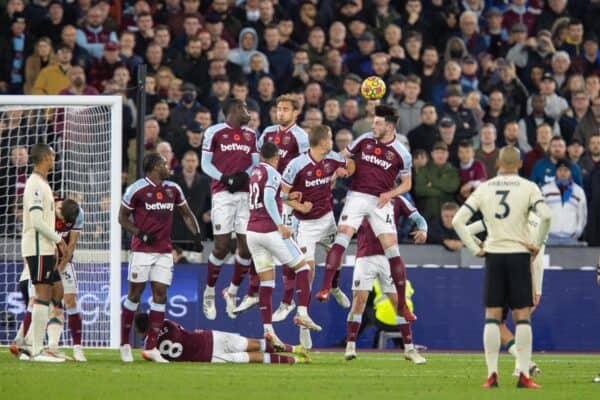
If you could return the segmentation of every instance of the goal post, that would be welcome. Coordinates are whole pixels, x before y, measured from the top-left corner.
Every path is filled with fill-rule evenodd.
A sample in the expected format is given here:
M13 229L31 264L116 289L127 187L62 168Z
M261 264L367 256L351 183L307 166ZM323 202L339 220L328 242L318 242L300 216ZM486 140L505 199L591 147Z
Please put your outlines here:
M0 257L0 345L10 344L22 319L24 306L19 305L18 280L22 268L19 199L22 194L25 177L32 171L28 156L31 145L38 142L50 143L58 156L50 184L56 195L73 198L79 202L84 212L84 229L80 237L73 261L78 282L78 301L83 321L83 346L118 348L120 339L121 261L121 233L118 217L121 195L122 151L122 98L117 96L45 96L9 95L0 97L0 175L0 203L5 203L0 209L0 250L4 250ZM70 335L64 334L61 342L70 344Z

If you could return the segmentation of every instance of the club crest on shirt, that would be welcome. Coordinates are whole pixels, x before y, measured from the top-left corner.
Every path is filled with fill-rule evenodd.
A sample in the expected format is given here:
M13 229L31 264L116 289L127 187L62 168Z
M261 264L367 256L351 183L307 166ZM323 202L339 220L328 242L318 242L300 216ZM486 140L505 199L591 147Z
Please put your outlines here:
M373 149L373 145L369 144L366 145L366 150L369 151L372 149Z
M149 192L145 195L149 198L153 197L152 196L152 193L150 192Z
M252 139L252 134L249 132L244 132L244 134L243 134L246 141L251 141Z
M394 158L394 153L390 151L386 152L386 158L389 162L390 161Z
M228 134L224 134L222 135L223 139L228 139L229 135Z
M331 164L329 163L325 163L323 169L324 167L324 172L327 174L331 173L333 168Z
M284 145L288 145L290 143L291 139L289 136L284 136L282 141Z
M313 172L311 171L307 171L307 176L311 177L313 174Z
M170 189L166 189L166 193L168 197L173 197L173 191Z

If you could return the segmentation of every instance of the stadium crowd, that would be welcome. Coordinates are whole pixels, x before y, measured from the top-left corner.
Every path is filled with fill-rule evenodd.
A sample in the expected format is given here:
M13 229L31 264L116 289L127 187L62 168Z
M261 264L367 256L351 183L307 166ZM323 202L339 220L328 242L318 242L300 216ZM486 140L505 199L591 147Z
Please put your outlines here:
M144 0L119 2L108 0L7 0L0 3L0 93L49 95L116 94L123 96L123 185L135 180L136 126L143 124L145 152L157 151L168 160L175 181L180 184L206 235L210 229L210 179L201 171L200 159L204 129L225 119L223 110L229 98L245 99L251 114L250 127L258 131L275 122L275 99L279 94L292 93L303 107L298 123L307 129L322 123L331 127L339 150L370 129L376 104L391 104L399 110L398 136L411 151L414 162L412 199L431 224L430 241L456 251L463 246L450 225L455 212L479 183L495 175L495 163L500 147L510 144L520 149L523 161L522 175L538 183L554 215L549 243L571 245L584 241L593 246L600 246L600 102L600 0L422 0ZM27 154L11 132L19 129L18 119L0 116L1 163L17 195L22 192ZM145 84L148 114L143 121L136 120L135 87L136 66L146 62L148 73ZM374 74L386 81L388 92L381 101L365 101L360 94L361 80ZM348 185L347 179L338 179L334 191L335 211L341 212ZM175 240L188 240L182 219L176 219ZM408 240L407 224L397 225Z

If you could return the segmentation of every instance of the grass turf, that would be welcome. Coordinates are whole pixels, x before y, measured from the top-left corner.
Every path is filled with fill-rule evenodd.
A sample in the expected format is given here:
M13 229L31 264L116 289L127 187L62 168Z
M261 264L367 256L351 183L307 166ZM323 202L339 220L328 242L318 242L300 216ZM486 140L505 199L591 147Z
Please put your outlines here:
M534 358L544 373L535 380L545 387L539 391L515 389L516 378L511 376L514 363L510 356L501 356L499 389L487 391L478 388L486 376L485 363L482 354L425 354L428 364L418 366L405 361L400 353L362 352L353 362L346 362L341 352L313 352L313 365L248 365L188 363L154 364L139 359L139 351L135 351L136 363L124 364L118 360L118 351L87 349L88 363L38 364L14 360L6 348L0 348L0 399L134 399L237 399L241 400L316 399L359 399L363 400L396 398L413 399L600 399L600 384L591 383L592 378L600 371L600 357L584 355L535 355Z

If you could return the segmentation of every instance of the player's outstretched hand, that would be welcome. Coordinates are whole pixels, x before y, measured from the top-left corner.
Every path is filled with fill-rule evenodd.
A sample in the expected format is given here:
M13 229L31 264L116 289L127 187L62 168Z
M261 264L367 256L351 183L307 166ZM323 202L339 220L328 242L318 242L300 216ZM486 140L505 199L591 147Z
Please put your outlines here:
M379 195L379 199L377 204L377 208L382 208L388 203L392 200L393 196L390 192L384 192Z
M302 192L298 191L293 191L295 192L290 192L288 195L288 199L290 200L294 200L300 202L301 202L302 198Z
M427 238L427 231L421 230L417 230L410 233L410 234L413 238L415 243L417 244L421 244L426 242Z
M282 225L278 225L278 229L281 235L284 239L289 239L291 236L291 231L285 225L281 224Z
M298 211L304 214L306 214L310 212L312 210L313 204L312 202L307 201L302 203L301 204L300 202Z
M196 251L200 253L202 253L204 248L203 245L202 238L200 233L199 233L194 236L194 246Z
M149 245L153 244L155 240L155 236L151 233L140 231L137 235L138 238L145 244Z

